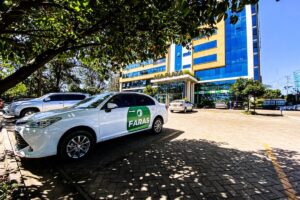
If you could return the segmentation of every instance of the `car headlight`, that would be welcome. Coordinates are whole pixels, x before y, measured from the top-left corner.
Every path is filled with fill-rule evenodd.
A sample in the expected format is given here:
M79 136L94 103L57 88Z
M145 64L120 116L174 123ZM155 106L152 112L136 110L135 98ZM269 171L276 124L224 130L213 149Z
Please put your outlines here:
M44 128L62 119L61 117L53 117L55 118L50 118L44 119L37 121L29 121L25 126L25 127L30 128Z

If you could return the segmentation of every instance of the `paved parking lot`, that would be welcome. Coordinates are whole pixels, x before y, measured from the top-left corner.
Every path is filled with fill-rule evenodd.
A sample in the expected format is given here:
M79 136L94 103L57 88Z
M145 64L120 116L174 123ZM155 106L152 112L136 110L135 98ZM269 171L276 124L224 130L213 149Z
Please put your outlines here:
M61 163L54 157L43 159L25 160L20 163L25 182L29 189L29 198L60 198L121 199L224 199L300 199L300 112L286 112L284 117L278 116L279 111L258 111L262 115L254 116L241 114L241 111L219 110L197 110L196 112L184 114L176 113L169 114L169 121L163 133L155 136L145 132L117 139L99 144L92 155L87 159L78 163Z

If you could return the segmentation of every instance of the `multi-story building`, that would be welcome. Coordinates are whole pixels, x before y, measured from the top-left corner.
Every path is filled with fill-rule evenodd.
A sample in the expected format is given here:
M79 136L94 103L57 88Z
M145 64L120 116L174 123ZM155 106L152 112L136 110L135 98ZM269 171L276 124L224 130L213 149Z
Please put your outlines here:
M160 59L137 63L129 65L122 71L122 77L120 80L120 91L142 91L148 84L158 88L158 93L157 98L162 102L168 102L174 99L180 99L185 98L195 103L199 103L204 100L219 101L227 100L230 98L229 87L239 78L247 78L257 80L261 80L260 71L260 51L258 14L258 5L247 5L244 10L237 14L239 19L236 24L231 24L229 19L231 14L229 13L228 19L222 21L217 24L217 30L210 38L204 37L196 38L192 40L192 49L187 49L180 45L172 44L170 47L166 56Z

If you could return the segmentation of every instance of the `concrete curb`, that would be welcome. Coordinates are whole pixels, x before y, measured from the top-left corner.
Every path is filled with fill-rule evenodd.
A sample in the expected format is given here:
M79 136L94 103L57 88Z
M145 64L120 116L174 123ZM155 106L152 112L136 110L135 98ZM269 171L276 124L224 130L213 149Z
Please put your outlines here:
M4 157L4 165L7 175L8 173L8 178L10 182L15 183L20 187L24 187L24 182L22 178L22 175L15 156L14 153L14 149L11 136L7 131L6 128L2 128L1 134L3 135Z

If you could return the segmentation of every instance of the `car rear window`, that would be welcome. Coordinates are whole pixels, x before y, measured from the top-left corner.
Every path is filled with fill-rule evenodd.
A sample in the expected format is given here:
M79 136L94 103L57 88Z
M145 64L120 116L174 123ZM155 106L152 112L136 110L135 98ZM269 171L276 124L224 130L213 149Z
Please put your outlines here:
M72 101L81 100L85 99L86 96L85 95L77 94L66 94L68 95L64 95L64 100L67 101Z
M63 99L63 95L51 95L50 97L49 95L50 101L62 101Z
M155 105L155 104L154 100L144 95L136 95L136 102L137 106L146 106Z

